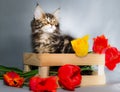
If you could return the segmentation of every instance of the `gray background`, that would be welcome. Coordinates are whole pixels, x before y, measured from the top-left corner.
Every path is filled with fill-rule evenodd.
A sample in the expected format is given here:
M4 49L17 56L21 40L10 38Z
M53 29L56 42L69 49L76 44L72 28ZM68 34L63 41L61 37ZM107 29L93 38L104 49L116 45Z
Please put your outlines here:
M61 25L61 29L63 33L66 33L71 35L77 38L77 37L81 37L87 34L90 34L90 41L89 39L90 45L90 49L91 51L92 43L92 38L103 34L109 39L109 43L113 46L117 47L120 51L120 43L119 39L120 35L119 36L120 26L120 0L0 0L0 64L4 65L17 67L21 69L23 69L23 62L22 64L23 58L23 53L26 52L31 52L31 30L30 23L33 17L34 10L36 5L36 1L40 1L39 2L44 11L49 12L54 12L57 8L61 8L59 16L59 20ZM105 70L107 78L107 82L120 82L120 66L118 63L118 65L114 71L110 71L105 68Z

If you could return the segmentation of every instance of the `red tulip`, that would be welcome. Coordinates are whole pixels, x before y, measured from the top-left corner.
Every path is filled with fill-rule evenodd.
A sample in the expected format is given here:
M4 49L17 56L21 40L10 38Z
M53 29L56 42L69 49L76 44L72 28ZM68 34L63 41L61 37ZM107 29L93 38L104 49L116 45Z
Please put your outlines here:
M30 91L31 90L34 92L56 92L56 90L58 86L56 80L58 79L56 77L42 78L38 76L35 76L31 78L29 82Z
M61 85L68 90L74 90L74 88L80 85L82 77L81 78L80 71L81 71L79 67L74 65L65 65L61 67L60 67L58 71L58 74L59 80L58 80L60 84Z
M106 39L104 35L100 35L102 36L97 36L97 38L92 39L94 40L93 44L93 48L92 48L95 53L99 53L100 54L105 52L105 50L109 47L108 43L108 39Z
M22 86L24 82L24 78L20 77L16 72L10 71L12 72L7 72L7 73L3 75L4 82L9 86L17 87L21 87Z
M118 49L114 47L111 47L107 49L105 53L105 62L106 60L105 65L106 65L108 69L113 70L116 66L116 64L120 62L120 51L116 50Z

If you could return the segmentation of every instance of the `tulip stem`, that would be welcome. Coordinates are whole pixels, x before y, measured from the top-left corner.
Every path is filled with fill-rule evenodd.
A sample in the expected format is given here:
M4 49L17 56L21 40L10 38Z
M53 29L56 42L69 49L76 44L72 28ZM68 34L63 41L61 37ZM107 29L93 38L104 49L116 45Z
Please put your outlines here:
M50 71L49 74L51 76L57 75L59 73L56 71Z
M3 76L0 76L0 80L4 79L3 78Z
M86 68L81 68L81 71L92 70L93 72L93 69L89 67L84 67Z
M29 84L29 82L24 82L24 86L28 86Z
M5 72L13 71L17 73L22 74L23 72L23 71L17 68L11 67L7 67L0 65L0 71Z
M89 51L88 53L95 53L93 51Z

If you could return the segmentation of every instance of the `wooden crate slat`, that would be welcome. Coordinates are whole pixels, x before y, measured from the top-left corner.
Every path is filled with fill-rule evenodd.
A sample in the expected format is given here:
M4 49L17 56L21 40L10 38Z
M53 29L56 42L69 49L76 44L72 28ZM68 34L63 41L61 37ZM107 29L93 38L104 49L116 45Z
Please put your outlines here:
M33 54L26 53L25 55L24 53L24 64L32 65L41 66L60 66L66 64L82 65L99 65L97 64L102 65L104 65L105 62L103 61L105 61L104 54L88 54L87 56L83 57L78 57L74 54L35 54L31 53Z
M101 85L105 85L106 81L105 82L106 78L105 80L105 75L99 75L101 76L96 75L93 75L89 76L82 76L81 86L88 86Z
M104 75L105 74L104 69L104 65L98 65L98 75Z
M40 60L39 55L41 54L29 53L25 53L23 57L23 60L24 64L28 65L41 66L40 64Z

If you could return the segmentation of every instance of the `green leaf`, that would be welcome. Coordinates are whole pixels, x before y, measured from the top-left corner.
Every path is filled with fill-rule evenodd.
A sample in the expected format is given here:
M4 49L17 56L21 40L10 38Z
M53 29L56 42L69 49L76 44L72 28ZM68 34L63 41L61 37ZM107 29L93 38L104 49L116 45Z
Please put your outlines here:
M28 77L36 75L38 73L38 69L34 70L32 70L28 72L22 74L21 76L25 78Z
M6 72L13 71L19 74L22 74L23 72L23 71L17 68L13 67L8 67L0 65L0 72L3 71L1 72Z

